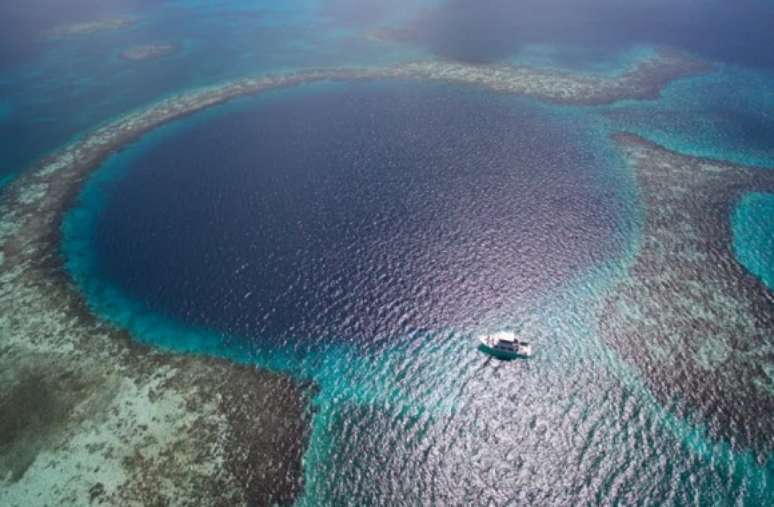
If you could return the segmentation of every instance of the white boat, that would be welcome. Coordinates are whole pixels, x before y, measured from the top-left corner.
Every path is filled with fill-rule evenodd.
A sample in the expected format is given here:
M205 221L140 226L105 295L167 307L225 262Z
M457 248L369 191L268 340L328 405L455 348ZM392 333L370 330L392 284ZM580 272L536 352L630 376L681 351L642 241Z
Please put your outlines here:
M529 342L518 339L515 333L510 331L501 331L496 333L480 335L479 339L484 350L495 356L503 358L531 357L532 353L532 347Z

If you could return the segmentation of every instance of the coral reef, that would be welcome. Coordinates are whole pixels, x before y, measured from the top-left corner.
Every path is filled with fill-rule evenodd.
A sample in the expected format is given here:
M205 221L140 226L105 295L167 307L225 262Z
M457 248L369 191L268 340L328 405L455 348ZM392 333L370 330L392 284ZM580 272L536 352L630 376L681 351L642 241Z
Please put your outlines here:
M702 64L676 54L662 53L656 60L645 62L617 77L589 77L521 68L464 65L445 62L413 63L384 68L309 70L283 75L246 78L168 98L106 124L46 158L3 188L0 195L0 376L5 387L0 397L0 497L2 505L49 504L103 502L116 505L147 504L251 504L289 503L298 492L309 423L309 387L283 376L215 359L167 354L140 346L127 335L94 317L65 274L58 245L62 215L70 206L82 183L107 155L160 124L241 95L322 80L387 79L421 79L473 85L498 92L524 94L552 102L588 104L654 96L670 80L707 69ZM67 27L61 34L77 34L124 26L120 21Z
M707 71L711 68L705 63L674 51L661 49L655 58L641 61L625 72L617 76L587 75L506 65L479 65L445 62L407 64L396 68L397 77L421 77L428 79L480 86L496 92L526 95L550 102L561 104L590 105L606 104L626 99L656 99L661 90L674 80Z
M666 404L678 408L684 402L704 415L712 432L739 444L767 453L774 449L774 418L774 295L736 260L732 247L731 217L735 205L746 191L774 191L774 172L682 156L634 136L621 134L614 137L624 151L636 175L644 213L640 248L628 272L609 293L600 316L602 337L629 363L637 367L646 377L654 393Z
M258 504L289 503L301 491L301 464L309 426L309 388L287 377L220 360L155 352L133 342L127 334L93 318L64 274L57 245L59 220L76 192L82 175L76 171L49 172L45 170L27 174L4 191L0 227L2 258L0 266L0 379L4 387L0 395L0 496L1 505L84 505L94 500L115 505L150 504Z
M139 61L155 59L170 55L177 51L177 47L175 45L167 43L158 43L154 44L135 46L127 49L121 53L121 57L130 61Z
M48 32L49 37L59 37L82 36L89 35L100 32L111 31L129 27L135 23L134 18L124 17L115 17L113 18L108 18L61 25L55 27Z

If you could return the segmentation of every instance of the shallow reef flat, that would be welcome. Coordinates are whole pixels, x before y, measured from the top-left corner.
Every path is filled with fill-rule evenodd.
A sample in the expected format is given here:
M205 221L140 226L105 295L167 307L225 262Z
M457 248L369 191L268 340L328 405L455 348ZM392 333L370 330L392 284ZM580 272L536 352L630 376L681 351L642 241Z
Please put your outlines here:
M711 433L728 439L738 445L751 447L766 457L774 448L774 305L774 294L738 262L733 252L731 220L734 208L745 192L774 192L774 171L739 166L680 155L632 135L614 136L635 172L644 213L639 250L626 275L611 289L600 315L601 336L628 362L644 373L654 393L667 405L679 410L683 404L699 411Z
M128 334L94 318L66 276L59 248L60 223L86 176L106 154L142 131L194 105L210 104L206 99L154 107L125 117L89 135L26 172L3 189L0 204L0 375L4 388L0 396L0 505L85 505L91 501L117 505L181 504L237 504L260 505L290 503L302 489L302 460L308 438L312 386L285 376L218 359L168 354L149 349L132 341Z
M0 210L0 383L0 504L9 506L106 504L113 505L261 505L290 503L301 490L301 464L309 427L310 387L287 377L222 360L157 352L135 343L127 334L93 318L66 278L58 249L58 222L79 184L79 172L65 171L57 173L36 172L25 176L5 192Z
M128 335L93 316L65 273L59 247L61 221L84 181L108 155L162 123L245 94L321 80L394 79L432 80L472 85L499 92L530 95L547 101L584 104L653 96L670 80L707 69L702 63L669 52L616 77L591 77L518 68L462 65L444 62L415 63L382 68L311 70L282 75L247 78L174 96L119 118L83 136L15 178L0 194L0 374L4 386L0 401L0 505L107 503L112 505L163 504L173 498L175 504L219 505L289 503L299 493L303 453L308 437L312 386L275 374L221 360L159 352L137 344Z
M170 55L177 51L177 47L175 45L168 43L156 43L154 44L149 44L136 46L126 49L121 53L121 57L126 60L133 61L141 61L155 59Z
M664 87L674 80L708 71L710 67L707 63L668 49L660 49L654 58L638 62L626 71L616 76L580 74L520 66L502 65L479 65L445 62L407 64L396 68L398 74L404 73L409 77L422 77L426 79L481 86L492 91L530 96L546 101L559 104L591 105L606 104L627 99L656 99Z
M90 35L95 33L116 30L132 26L137 21L133 18L127 17L114 17L109 18L80 22L56 26L48 32L48 36L56 38L61 37L79 36Z

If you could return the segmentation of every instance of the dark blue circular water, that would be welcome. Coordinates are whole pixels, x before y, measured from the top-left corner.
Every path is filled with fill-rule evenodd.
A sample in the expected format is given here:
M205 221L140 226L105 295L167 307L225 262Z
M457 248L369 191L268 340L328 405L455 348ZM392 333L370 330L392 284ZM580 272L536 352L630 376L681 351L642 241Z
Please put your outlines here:
M311 380L317 385L309 444L304 459L304 505L629 504L645 498L664 505L752 503L770 500L771 467L746 451L709 439L699 419L684 418L673 403L659 404L640 377L598 338L594 314L599 294L625 266L631 248L632 180L606 141L605 123L586 111L541 106L529 101L430 84L381 83L312 86L251 99L166 126L111 159L88 183L64 225L67 267L94 310L147 342L176 349L221 354ZM473 331L521 323L539 351L530 361L498 362L477 350Z
M534 104L436 85L409 83L363 83L280 94L271 99L257 100L163 139L133 158L126 177L113 184L97 224L94 241L99 275L152 310L189 323L256 340L356 339L370 341L401 336L418 329L469 328L488 320L532 312L545 294L616 253L621 241L621 192L608 184L609 161L580 141L583 134Z

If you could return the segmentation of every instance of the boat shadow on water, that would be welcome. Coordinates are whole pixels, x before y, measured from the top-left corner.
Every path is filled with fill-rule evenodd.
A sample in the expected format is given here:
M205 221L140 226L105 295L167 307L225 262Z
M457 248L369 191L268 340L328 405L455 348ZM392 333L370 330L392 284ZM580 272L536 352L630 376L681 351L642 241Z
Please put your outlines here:
M523 361L528 364L530 358L525 356L509 356L500 354L490 351L487 347L483 345L478 345L477 350L481 352L486 356L485 359L486 359L485 363L488 364L493 361L510 363L511 362L518 362Z

